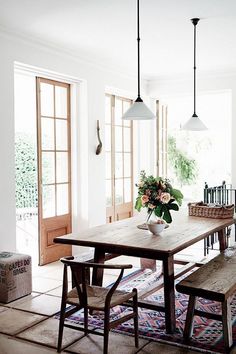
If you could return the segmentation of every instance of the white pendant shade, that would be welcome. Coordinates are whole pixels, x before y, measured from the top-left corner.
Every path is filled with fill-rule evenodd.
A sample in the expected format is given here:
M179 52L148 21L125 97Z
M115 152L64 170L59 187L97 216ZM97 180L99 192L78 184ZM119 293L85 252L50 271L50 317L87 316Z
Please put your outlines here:
M182 130L196 131L200 131L207 130L207 128L204 124L195 113L184 125L183 124Z
M196 27L199 21L199 18L195 18L191 19L191 21L194 26L194 64L193 66L194 78L193 82L194 86L194 96L193 94L194 101L193 114L191 118L183 125L182 130L195 131L202 131L207 130L207 128L204 123L200 120L196 113Z
M137 102L135 101L131 107L126 111L122 117L122 119L127 120L151 120L156 118L152 111L146 106L144 102Z
M152 111L143 103L143 102L140 96L140 44L139 23L139 0L137 0L137 39L138 59L138 66L137 64L138 70L138 93L137 98L130 108L123 114L122 119L127 120L151 120L156 118Z

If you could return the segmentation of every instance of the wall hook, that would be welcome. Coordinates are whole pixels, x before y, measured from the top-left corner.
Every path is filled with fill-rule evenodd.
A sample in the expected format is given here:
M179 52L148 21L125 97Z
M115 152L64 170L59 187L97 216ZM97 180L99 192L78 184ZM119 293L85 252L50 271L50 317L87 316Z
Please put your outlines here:
M96 149L96 155L99 155L101 153L102 149L102 142L100 138L100 133L99 120L97 120L97 136L99 143Z

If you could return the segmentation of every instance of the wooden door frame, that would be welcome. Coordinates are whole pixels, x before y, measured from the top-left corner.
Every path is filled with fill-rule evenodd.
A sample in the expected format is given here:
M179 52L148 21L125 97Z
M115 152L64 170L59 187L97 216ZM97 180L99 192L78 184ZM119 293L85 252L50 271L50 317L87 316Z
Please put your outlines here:
M115 100L118 99L122 101L122 112L123 110L123 102L128 102L132 104L133 102L132 100L127 98L112 94L106 93L105 96L110 97L111 107L111 124L110 122L111 128L111 182L112 204L110 207L106 207L106 210L110 210L110 216L106 217L112 217L114 222L116 219L116 211L119 207L119 203L116 207L115 198L115 179L116 181L115 174ZM130 153L131 157L130 165L131 169L131 173L130 177L131 181L131 197L132 211L130 216L134 215L133 214L133 206L134 202L133 195L133 158L133 123L131 120L130 130L131 128L130 135L130 141L131 149ZM122 142L124 142L124 127L122 124ZM124 158L122 158L123 170L124 172ZM126 203L123 201L124 208L127 209ZM122 146L122 155L124 155L124 150ZM123 184L123 197L124 195L124 182ZM123 181L125 180L124 174L122 177Z
M41 145L42 147L41 132L41 117L42 119L41 110L41 103L40 84L43 83L50 84L54 87L53 91L54 113L53 117L49 116L42 116L46 118L50 118L54 120L54 132L55 130L56 119L61 119L55 115L55 86L66 87L67 89L67 119L66 119L68 125L67 129L68 169L68 206L69 224L69 228L68 233L70 233L72 229L72 206L71 185L72 187L71 178L71 106L70 93L71 89L70 84L51 79L40 77L36 77L36 95L37 117L37 150L38 172L38 241L39 263L41 265L46 263L43 260L41 235L42 229L42 223L43 217L42 212L43 208L42 201L42 153ZM55 248L55 258L59 259L61 256L61 252L64 255L71 255L71 246L63 248L59 248L54 244L49 246L44 243L45 248L51 247ZM52 184L55 185L55 208L57 208L57 197L56 168L55 169L55 183ZM54 162L56 167L56 152L59 150L56 150L56 139L54 135L54 150L49 150L55 152L55 160ZM59 219L60 224L60 216L55 216ZM65 120L64 118L60 118L63 120ZM51 218L45 218L46 220Z

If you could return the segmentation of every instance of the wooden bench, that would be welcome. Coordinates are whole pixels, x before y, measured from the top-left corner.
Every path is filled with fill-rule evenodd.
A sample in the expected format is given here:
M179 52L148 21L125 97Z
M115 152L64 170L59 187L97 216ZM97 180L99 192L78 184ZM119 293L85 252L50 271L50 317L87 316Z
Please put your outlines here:
M229 248L193 273L188 276L177 284L176 288L178 292L190 295L184 331L184 337L187 341L192 336L193 328L193 317L196 315L216 320L222 321L223 325L223 332L224 342L227 350L233 345L232 332L232 327L230 301L231 297L236 291L236 248ZM196 297L202 297L211 300L221 302L222 314L213 314L195 309Z

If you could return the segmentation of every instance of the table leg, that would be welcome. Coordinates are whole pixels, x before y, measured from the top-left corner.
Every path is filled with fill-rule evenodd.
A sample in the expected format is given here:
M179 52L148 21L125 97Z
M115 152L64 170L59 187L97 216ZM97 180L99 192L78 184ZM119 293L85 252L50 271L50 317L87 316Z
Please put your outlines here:
M95 269L93 270L92 279L92 284L95 285L102 286L103 278L103 269ZM105 259L105 252L99 249L96 249L95 247L94 256L94 262L97 263L104 263Z
M226 232L225 228L219 231L218 232L218 236L220 248L220 251L224 251L227 247L227 239Z
M169 257L163 260L164 289L165 311L165 316L166 332L168 333L172 333L174 332L176 327L175 308L175 299L174 278L174 261L173 256L169 256Z

